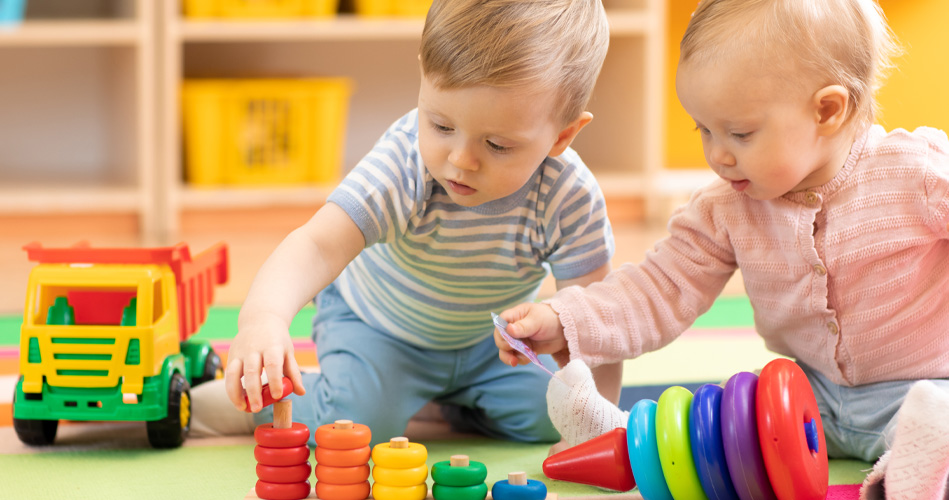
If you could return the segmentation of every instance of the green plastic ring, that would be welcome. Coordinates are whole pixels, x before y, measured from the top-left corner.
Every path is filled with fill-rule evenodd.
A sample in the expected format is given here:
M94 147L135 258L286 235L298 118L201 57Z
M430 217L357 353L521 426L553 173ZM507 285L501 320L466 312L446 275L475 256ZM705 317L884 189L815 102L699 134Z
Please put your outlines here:
M697 473L691 450L689 425L690 409L693 396L691 392L683 387L673 386L664 391L658 401L656 413L656 423L657 445L662 471L671 494L675 498L707 499Z
M488 489L486 483L466 486L449 486L436 483L432 488L432 495L435 500L483 500L487 497Z
M487 476L487 471L486 467L482 462L470 461L468 466L452 466L450 461L442 461L434 464L431 473L434 483L446 486L459 487L463 487L477 485L484 482Z

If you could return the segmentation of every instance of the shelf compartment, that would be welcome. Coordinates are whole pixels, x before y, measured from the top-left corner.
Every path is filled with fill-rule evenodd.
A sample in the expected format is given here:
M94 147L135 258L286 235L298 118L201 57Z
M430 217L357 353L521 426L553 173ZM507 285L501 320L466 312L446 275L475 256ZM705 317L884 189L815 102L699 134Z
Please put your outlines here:
M126 46L138 44L143 36L143 28L134 20L114 19L116 20L28 20L19 25L0 28L0 47L8 46L17 47L42 47L46 46L59 47L88 46Z

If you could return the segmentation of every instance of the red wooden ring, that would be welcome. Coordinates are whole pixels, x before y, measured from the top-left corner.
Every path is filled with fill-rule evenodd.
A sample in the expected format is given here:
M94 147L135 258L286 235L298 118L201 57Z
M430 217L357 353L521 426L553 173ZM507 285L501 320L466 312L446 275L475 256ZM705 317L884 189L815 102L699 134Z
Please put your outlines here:
M270 448L257 445L254 450L254 457L258 463L269 466L289 466L301 464L307 461L309 457L309 447L303 446L292 448Z
M332 484L353 484L362 482L368 480L370 473L370 469L369 464L350 467L340 467L317 464L315 468L315 473L317 481L325 481Z
M321 500L363 500L369 497L371 490L369 482L365 481L361 483L341 485L317 481L315 489L317 497Z
M780 500L824 500L828 489L829 475L826 445L822 424L816 400L807 377L797 364L787 359L779 358L767 364L759 376L756 398L758 433L764 461L773 490ZM812 450L807 438L816 438L816 449ZM816 425L809 427L804 424L813 421Z
M256 466L257 477L261 480L266 482L283 484L303 482L309 479L312 469L309 462L305 462L300 464L288 466L271 466L260 464Z
M315 461L319 464L337 467L349 467L367 464L371 456L371 449L368 445L362 448L347 450L334 450L317 447L315 450Z
M286 429L275 429L272 423L258 425L254 432L254 437L257 444L263 446L271 448L288 448L306 445L310 435L309 429L305 424L297 422L292 422L291 427Z
M335 423L319 426L315 432L315 440L318 447L323 447L328 449L341 450L357 449L369 445L371 441L371 431L369 427L363 424L353 423L351 429L337 429Z
M288 395L292 393L293 388L292 381L287 377L283 377L282 382L283 393L280 399L275 400L271 394L269 388L269 384L265 384L261 389L262 407L265 407L288 396ZM245 404L245 412L251 412L249 399L245 392L244 398Z
M311 489L309 481L287 484L270 483L265 481L258 480L255 486L255 491L258 497L264 500L302 500L309 496Z

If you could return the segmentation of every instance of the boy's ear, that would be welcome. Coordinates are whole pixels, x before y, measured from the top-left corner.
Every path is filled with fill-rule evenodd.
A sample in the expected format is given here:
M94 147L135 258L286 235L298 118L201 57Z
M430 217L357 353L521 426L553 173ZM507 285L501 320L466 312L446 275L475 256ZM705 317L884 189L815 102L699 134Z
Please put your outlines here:
M817 124L821 135L831 135L838 131L847 121L849 113L849 93L847 89L840 85L831 85L822 88L816 92L813 98L813 102L816 113Z
M591 113L584 111L577 119L570 123L564 128L559 133L556 141L547 156L556 157L563 153L572 142L582 128L591 122L594 116Z

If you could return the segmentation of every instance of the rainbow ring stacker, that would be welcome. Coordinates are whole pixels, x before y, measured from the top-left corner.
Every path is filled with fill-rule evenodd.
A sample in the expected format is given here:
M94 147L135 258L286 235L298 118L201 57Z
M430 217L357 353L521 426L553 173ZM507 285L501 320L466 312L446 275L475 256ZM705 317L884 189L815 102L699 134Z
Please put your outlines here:
M681 499L708 500L700 482L692 455L690 440L689 417L693 395L689 390L682 387L674 386L665 390L659 398L656 413L656 433L658 445L658 451L664 476L668 487L674 498Z
M655 426L657 402L645 399L637 402L631 409L627 425L628 454L631 468L640 492L644 498L651 500L673 500L662 471L657 442Z
M761 450L772 487L780 500L817 500L824 499L828 490L829 476L825 437L815 397L805 374L797 364L787 359L776 359L762 369L757 388L757 421Z

